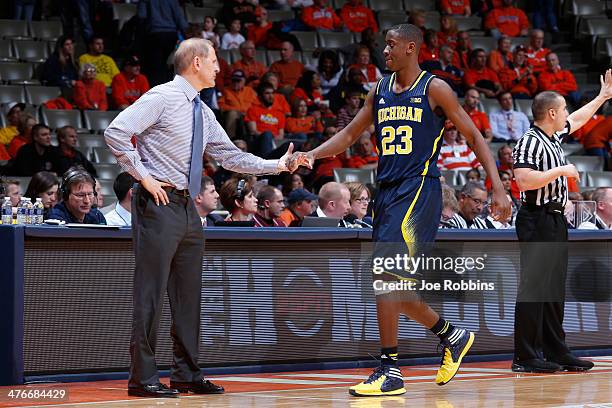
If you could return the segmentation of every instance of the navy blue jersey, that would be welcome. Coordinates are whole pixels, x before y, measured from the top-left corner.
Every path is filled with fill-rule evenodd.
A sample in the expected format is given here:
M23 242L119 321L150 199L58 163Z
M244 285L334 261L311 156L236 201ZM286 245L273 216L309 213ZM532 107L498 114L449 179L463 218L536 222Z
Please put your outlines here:
M428 98L428 87L431 81L435 76L423 70L408 90L397 94L393 90L393 85L396 77L395 73L384 77L378 82L374 99L374 118L377 142L377 148L379 156L377 178L379 182L393 182L409 178L422 176L439 177L440 174L436 164L440 148L445 118L435 114L430 106Z

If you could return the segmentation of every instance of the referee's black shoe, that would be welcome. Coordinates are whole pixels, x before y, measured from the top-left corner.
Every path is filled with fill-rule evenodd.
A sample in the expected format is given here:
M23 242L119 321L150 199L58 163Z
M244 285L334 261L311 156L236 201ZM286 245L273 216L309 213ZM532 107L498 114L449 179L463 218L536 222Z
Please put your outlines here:
M134 396L150 398L175 398L179 397L179 392L177 389L171 388L162 383L156 383L158 384L153 384L136 387L128 387L128 396Z
M594 367L594 363L592 361L580 359L569 353L560 357L548 359L548 360L559 364L564 371L585 371L589 370Z
M224 394L224 388L215 384L208 380L201 379L201 380L194 382L177 382L171 381L170 384L171 387L176 389L182 393L186 393L191 392L197 394Z
M562 370L562 367L558 364L554 362L547 361L540 359L532 359L519 362L513 362L512 367L512 372L537 373L553 373Z

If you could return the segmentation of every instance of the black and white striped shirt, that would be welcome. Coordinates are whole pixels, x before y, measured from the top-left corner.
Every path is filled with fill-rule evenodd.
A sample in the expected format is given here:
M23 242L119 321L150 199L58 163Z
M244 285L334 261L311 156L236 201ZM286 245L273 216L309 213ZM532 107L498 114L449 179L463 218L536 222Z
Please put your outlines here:
M444 228L455 229L495 229L495 227L489 220L478 217L474 218L472 222L468 222L460 213L457 213L445 223Z
M568 122L563 130L552 135L552 137L546 135L539 127L534 126L525 133L517 143L513 151L514 168L529 168L539 171L544 172L567 164L564 152L561 145L562 139L570 133L570 126ZM563 176L554 180L545 186L535 190L521 191L521 201L531 204L541 206L550 202L554 202L565 206L568 199L568 190L567 177Z

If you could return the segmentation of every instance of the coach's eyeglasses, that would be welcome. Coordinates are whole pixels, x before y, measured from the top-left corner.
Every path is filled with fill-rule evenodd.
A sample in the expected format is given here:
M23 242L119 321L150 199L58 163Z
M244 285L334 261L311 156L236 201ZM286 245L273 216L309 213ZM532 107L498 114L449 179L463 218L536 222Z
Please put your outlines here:
M78 199L80 200L84 200L86 196L89 200L93 200L95 196L95 193L93 192L89 193L70 193Z

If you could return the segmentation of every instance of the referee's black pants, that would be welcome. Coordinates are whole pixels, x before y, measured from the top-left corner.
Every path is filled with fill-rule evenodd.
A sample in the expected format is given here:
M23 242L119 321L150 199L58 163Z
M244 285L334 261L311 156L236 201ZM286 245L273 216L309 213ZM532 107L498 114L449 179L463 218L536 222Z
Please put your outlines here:
M199 381L202 377L197 362L199 349L201 278L204 237L201 221L191 198L168 192L169 204L157 206L149 193L136 183L132 201L132 230L135 255L135 270L133 292L133 321L130 348L131 360L129 386L136 387L159 382L155 358L158 328L162 312L164 293L168 295L172 318L171 334L173 342L173 360L170 377L172 381L185 382Z
M516 227L520 248L520 279L515 309L514 362L520 362L543 357L538 353L542 351L545 358L554 359L568 353L569 350L565 343L565 333L562 326L564 315L564 305L568 255L567 248L568 233L566 221L563 212L553 212L547 208L524 204L517 214Z

